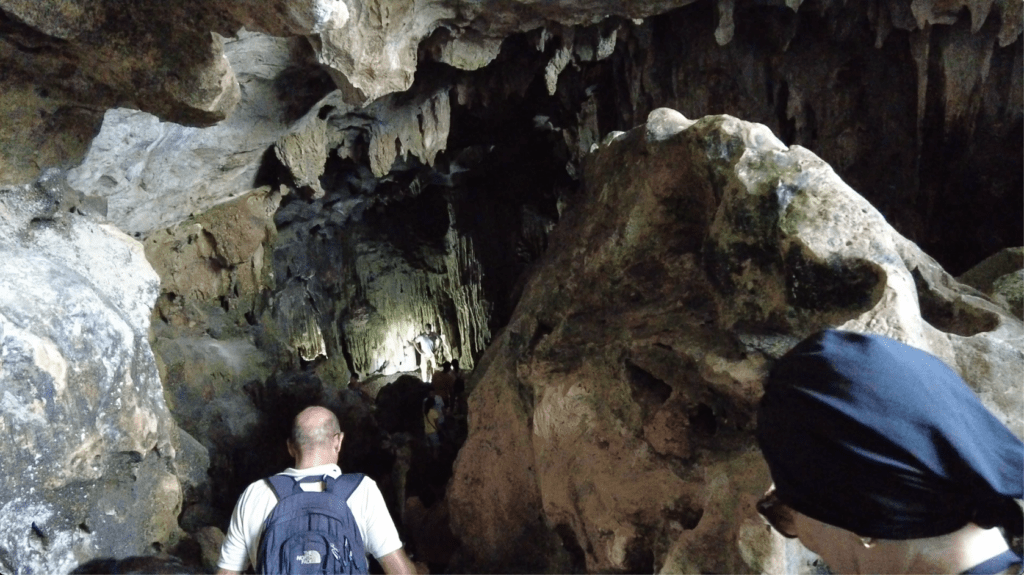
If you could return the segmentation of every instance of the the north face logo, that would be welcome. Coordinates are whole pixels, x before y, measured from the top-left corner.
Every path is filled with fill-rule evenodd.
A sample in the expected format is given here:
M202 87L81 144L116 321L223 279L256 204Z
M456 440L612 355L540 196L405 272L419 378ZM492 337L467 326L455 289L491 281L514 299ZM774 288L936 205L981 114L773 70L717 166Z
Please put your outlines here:
M304 565L313 564L321 564L321 555L315 550L306 550L304 554L296 557L296 560L300 562Z

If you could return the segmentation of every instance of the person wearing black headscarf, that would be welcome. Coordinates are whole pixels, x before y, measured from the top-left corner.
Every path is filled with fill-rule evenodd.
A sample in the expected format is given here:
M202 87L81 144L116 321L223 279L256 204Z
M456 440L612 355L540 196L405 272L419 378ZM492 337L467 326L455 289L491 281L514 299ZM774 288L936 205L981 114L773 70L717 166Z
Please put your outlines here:
M1024 533L1024 517L1016 500L1024 498L1024 444L983 406L961 378L940 360L923 351L881 336L826 330L805 339L779 360L770 372L758 411L757 438L775 484L757 508L781 534L799 539L838 572L1020 573L1021 557L1008 547L1007 540Z

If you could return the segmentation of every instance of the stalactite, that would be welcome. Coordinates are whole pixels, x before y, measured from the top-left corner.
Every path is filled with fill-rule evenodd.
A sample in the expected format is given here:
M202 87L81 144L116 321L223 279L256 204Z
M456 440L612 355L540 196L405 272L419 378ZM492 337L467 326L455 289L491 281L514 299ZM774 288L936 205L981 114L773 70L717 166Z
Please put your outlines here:
M553 96L557 89L557 85L558 77L565 68L572 60L572 35L562 37L563 45L557 50L552 58L545 67L545 81L548 93Z
M290 167L297 187L310 187L314 192L314 198L323 197L324 193L319 183L319 179L323 174L323 159L327 154L327 124L314 113L302 119L297 126L275 144L275 153L281 163Z
M500 52L502 41L486 37L474 30L464 30L458 32L456 37L434 48L433 56L437 61L446 63L462 70L476 70L484 67L494 60Z
M327 347L321 327L322 319L305 285L296 281L277 294L272 305L275 323L281 331L289 348L305 361L311 361L319 357L328 357Z
M940 56L944 79L945 112L944 123L947 137L952 129L963 128L968 136L972 135L977 121L977 111L981 103L980 88L987 78L995 45L995 39L968 32L962 25L954 25L940 48Z
M397 157L411 154L427 165L432 165L438 153L446 148L450 125L450 104L447 89L430 94L411 105L396 102L393 98L385 98L367 107L365 111L376 119L369 125L370 146L369 157L371 169L376 177L383 177L390 171Z
M910 50L916 66L917 74L917 106L916 129L916 145L914 179L914 190L920 190L921 156L924 147L923 136L924 117L926 112L928 81L928 63L930 55L930 44L931 28L927 27L919 31L911 32L910 39Z
M303 329L293 333L290 339L291 344L302 358L307 361L311 361L321 356L326 357L326 345L318 320L317 315L307 308L304 308L305 313L299 324Z
M715 33L715 39L719 46L725 46L732 40L735 30L735 25L733 16L734 8L734 0L718 0L719 21ZM799 1L795 4L799 7Z
M323 99L287 134L275 144L276 156L291 172L298 186L309 186L317 199L325 194L320 188L319 179L323 174L324 159L333 148L340 158L359 158L358 143L352 132L364 132L369 142L367 153L370 167L376 178L388 174L397 158L411 155L432 166L437 155L446 148L450 125L450 104L447 89L441 89L419 96L411 102L391 96L384 97L364 108L356 110L344 102L340 91L336 91Z

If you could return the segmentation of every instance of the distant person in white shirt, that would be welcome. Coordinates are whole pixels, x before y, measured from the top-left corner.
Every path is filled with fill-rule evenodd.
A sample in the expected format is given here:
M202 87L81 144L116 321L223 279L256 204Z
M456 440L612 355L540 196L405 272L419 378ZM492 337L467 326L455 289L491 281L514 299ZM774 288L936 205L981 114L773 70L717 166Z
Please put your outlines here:
M420 362L421 380L429 384L432 376L437 369L437 362L434 351L438 349L439 339L439 334L432 332L432 325L427 323L425 332L421 333L414 338L413 344L420 357Z
M281 474L295 477L324 476L339 477L342 472L337 464L343 439L338 420L332 411L323 407L316 406L305 409L296 416L291 437L287 441L288 452L295 458L295 466L286 470ZM367 553L373 555L388 574L413 574L417 572L406 553L379 489L372 479L364 477L347 502L355 519ZM279 501L266 480L259 480L248 486L236 504L218 561L219 575L239 574L250 564L257 565L257 553L264 523ZM315 483L303 484L303 490L315 490L323 484Z

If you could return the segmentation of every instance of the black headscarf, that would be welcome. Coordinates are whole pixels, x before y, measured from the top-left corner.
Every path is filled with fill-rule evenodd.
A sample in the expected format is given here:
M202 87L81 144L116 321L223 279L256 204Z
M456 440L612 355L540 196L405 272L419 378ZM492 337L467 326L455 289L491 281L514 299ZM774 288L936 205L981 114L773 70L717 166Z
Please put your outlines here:
M933 355L884 337L829 330L808 337L780 359L769 375L758 413L757 437L781 500L800 513L863 536L894 539L931 537L953 532L972 521L984 527L1001 526L1020 536L1024 519L1014 500L1024 498L1024 444L996 419L956 373Z

